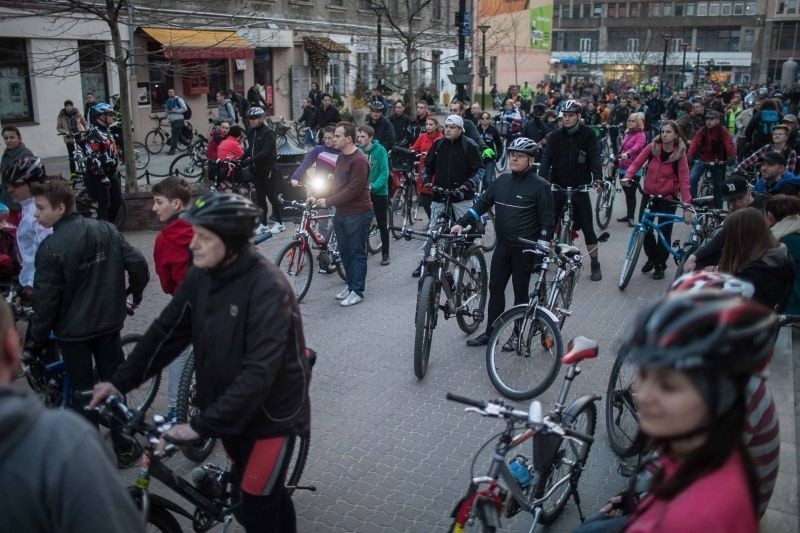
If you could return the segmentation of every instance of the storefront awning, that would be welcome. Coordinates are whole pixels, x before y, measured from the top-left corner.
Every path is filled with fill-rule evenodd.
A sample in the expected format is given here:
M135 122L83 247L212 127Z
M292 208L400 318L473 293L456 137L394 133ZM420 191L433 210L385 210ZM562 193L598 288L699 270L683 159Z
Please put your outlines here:
M311 51L312 49L319 50L326 53L350 53L350 50L346 46L335 41L327 37L313 36L308 36L303 38L306 51Z
M255 55L253 45L233 31L211 30L193 30L140 27L142 31L161 44L164 48L164 54L166 58L181 59L211 59L234 58L238 59L251 58Z

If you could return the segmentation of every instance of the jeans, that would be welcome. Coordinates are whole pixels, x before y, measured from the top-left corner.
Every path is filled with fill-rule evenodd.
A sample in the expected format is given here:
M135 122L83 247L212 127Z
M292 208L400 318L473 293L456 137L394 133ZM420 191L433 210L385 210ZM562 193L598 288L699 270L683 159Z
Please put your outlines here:
M76 393L93 389L95 382L95 375L93 364L99 381L109 381L124 360L121 345L120 332L115 332L77 342L61 341L59 343L65 368L71 382L71 386L74 394L72 401L72 408L84 416L97 427L96 413L84 409L90 399ZM120 425L111 422L111 436L115 453L120 454L130 450L131 445L122 435Z
M720 165L711 167L711 172L713 189L714 205L717 209L721 209L723 206L722 196L721 195L723 183L725 176L725 166ZM692 198L696 198L699 182L705 171L705 165L700 161L696 161L691 169L690 180L690 192Z
M346 279L349 290L363 297L367 272L367 249L369 229L374 215L373 208L362 213L351 215L335 215L334 223L339 249L346 275Z
M376 219L380 233L382 249L381 250L383 255L388 256L389 252L389 245L388 212L389 207L388 196L378 196L371 193L371 198Z
M177 148L179 139L182 133L184 122L183 118L178 120L170 121L171 131L169 155L170 154L174 153Z

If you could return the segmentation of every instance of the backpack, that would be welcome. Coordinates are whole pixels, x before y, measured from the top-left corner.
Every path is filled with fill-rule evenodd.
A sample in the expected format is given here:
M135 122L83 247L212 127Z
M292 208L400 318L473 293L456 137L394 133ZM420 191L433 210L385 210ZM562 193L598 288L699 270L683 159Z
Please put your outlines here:
M780 121L780 116L778 111L770 109L766 109L761 111L760 110L761 126L761 133L765 135L771 135L771 130L773 126L777 125Z
M192 115L192 110L191 108L185 100L181 99L180 100L186 108L187 109L185 113L184 114L184 119L186 120L191 119Z

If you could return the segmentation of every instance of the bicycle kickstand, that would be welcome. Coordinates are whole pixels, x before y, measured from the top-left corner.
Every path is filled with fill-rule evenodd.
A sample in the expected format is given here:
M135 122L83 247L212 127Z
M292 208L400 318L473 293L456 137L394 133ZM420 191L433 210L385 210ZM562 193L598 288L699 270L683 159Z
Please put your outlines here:
M572 476L570 482L571 489L572 495L576 505L579 514L580 522L582 523L586 520L582 510L580 502L580 497L578 492L577 481L577 476Z

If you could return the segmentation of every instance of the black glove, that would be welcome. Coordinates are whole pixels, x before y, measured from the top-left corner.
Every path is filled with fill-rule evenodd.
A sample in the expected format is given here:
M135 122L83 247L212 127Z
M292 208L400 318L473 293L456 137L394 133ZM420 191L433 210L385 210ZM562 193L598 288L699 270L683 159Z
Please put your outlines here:
M138 306L143 300L143 293L141 292L134 292L132 288L129 287L126 292L127 295L131 295L132 297L132 301L135 306Z
M46 349L45 345L32 340L27 341L23 348L22 358L23 362L29 363L35 361L40 360L44 354Z
M459 202L463 201L465 196L465 192L461 189L457 189L450 192L450 199L454 202Z

